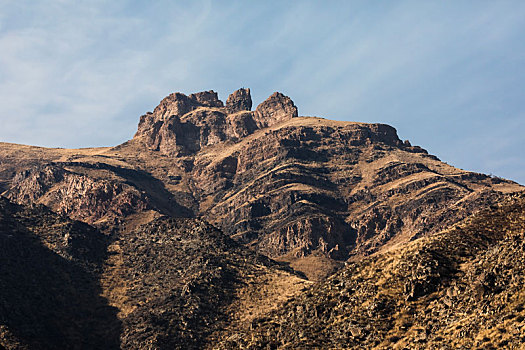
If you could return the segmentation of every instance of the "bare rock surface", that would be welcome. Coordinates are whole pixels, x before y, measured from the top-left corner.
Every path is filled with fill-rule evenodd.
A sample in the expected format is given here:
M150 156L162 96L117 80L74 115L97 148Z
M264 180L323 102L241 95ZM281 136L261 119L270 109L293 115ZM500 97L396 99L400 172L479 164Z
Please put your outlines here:
M242 88L229 95L225 108L216 93L212 91L198 93L187 96L180 93L174 93L163 99L153 112L145 115L140 118L138 130L134 138L140 140L150 148L171 156L182 156L195 154L204 147L229 141L236 142L241 138L253 133L256 129L263 128L297 116L297 109L289 97L276 92L257 107L256 111L251 112L252 103L250 90Z
M280 122L285 121L298 116L298 110L291 99L279 92L275 92L266 100L257 107L255 113L255 119L259 127L262 128L270 126Z
M297 298L291 299L280 309L253 321L233 337L228 333L216 348L227 349L259 349L264 348L287 349L311 348L424 349L478 349L521 348L525 342L525 316L522 266L525 262L524 232L525 228L525 199L521 196L507 199L505 204L480 214L446 231L414 241L404 247L370 257L348 266L322 283L316 285Z
M252 105L252 101L250 91L250 89L241 88L230 95L229 96L226 102L226 107L229 113L231 114L243 111L251 111Z
M57 213L92 224L108 228L117 224L124 218L132 215L154 211L160 214L167 214L175 216L190 216L191 212L177 204L173 199L173 195L166 191L161 183L143 172L130 169L112 166L102 163L59 162L36 166L18 173L12 180L10 189L3 194L16 203L28 205L43 204L50 208Z

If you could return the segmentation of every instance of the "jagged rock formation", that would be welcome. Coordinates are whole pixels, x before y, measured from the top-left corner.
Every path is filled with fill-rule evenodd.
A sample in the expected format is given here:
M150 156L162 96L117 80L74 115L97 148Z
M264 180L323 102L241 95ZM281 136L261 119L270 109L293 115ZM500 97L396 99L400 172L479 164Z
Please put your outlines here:
M252 101L250 91L250 89L241 88L233 93L229 96L226 102L226 107L228 111L228 114L232 114L243 111L251 111L252 105Z
M525 307L524 277L521 269L525 263L525 198L520 196L489 212L485 212L451 229L411 243L404 247L353 263L324 282L315 286L299 297L289 300L284 307L253 322L233 337L229 332L217 349L250 349L273 348L285 349L314 348L425 349L519 349L525 344Z
M255 115L255 119L259 128L271 126L279 122L288 120L289 119L298 116L298 111L293 102L290 98L278 92L276 92L256 108Z
M187 96L180 93L174 93L165 98L153 112L145 115L140 118L138 130L134 138L142 141L150 148L172 156L181 156L192 155L205 147L227 141L236 141L252 133L257 129L271 125L297 116L297 109L289 98L279 93L275 93L258 107L255 112L250 112L252 103L249 89L240 89L229 96L226 106L217 98L217 94L212 91L204 92Z

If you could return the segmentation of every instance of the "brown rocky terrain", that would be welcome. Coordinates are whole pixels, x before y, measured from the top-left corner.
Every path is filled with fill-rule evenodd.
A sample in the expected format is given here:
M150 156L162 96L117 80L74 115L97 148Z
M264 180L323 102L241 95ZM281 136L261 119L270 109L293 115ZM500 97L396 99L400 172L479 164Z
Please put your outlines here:
M253 110L249 88L232 93L224 104L213 90L189 95L174 93L164 98L154 110L141 117L134 138L113 148L55 149L0 143L0 190L3 196L1 235L21 237L4 258L8 261L21 244L36 252L35 258L24 256L19 264L30 265L36 275L59 275L56 283L69 283L68 302L88 298L85 305L70 307L61 300L50 317L65 322L74 319L63 308L74 310L79 320L66 329L61 342L46 337L44 327L34 335L23 333L40 322L32 317L29 327L21 322L39 302L58 292L48 279L36 280L36 290L27 305L15 298L18 290L27 289L31 282L25 278L1 295L23 308L13 316L7 305L1 310L1 347L58 348L73 342L80 348L94 348L97 341L107 341L108 348L256 348L397 347L444 348L449 342L465 347L518 344L510 338L523 331L514 315L502 324L517 329L507 335L482 331L476 324L500 327L498 312L487 301L502 305L498 296L522 292L514 277L502 274L500 251L520 262L522 250L505 247L512 240L502 232L518 232L522 219L519 213L524 187L508 180L454 168L422 149L398 138L396 130L389 125L334 121L313 117L301 117L291 98L276 92ZM496 266L496 284L513 283L495 298L479 299L475 291L481 272L476 266ZM71 250L62 239L68 226L74 227L80 250ZM47 267L39 267L36 260L49 259ZM489 312L484 320L475 315L485 309ZM94 308L102 313L93 314L81 308ZM29 217L22 225L19 212ZM88 319L98 319L99 326L92 325ZM5 286L13 280L2 279Z
M289 268L246 249L210 225L201 220L161 217L122 236L108 237L89 225L53 213L44 206L24 207L12 203L0 196L0 347L8 349L108 349L123 348L188 349L201 348L214 333L230 324L250 321L259 314L255 308L267 311L274 310L283 298L300 292L310 284ZM250 302L254 284L258 286L257 305Z
M472 217L445 231L415 240L404 246L350 264L324 282L316 285L298 297L290 299L282 308L255 320L233 336L226 331L225 340L215 347L223 349L260 349L264 348L297 349L351 348L384 349L522 349L525 344L525 297L523 267L525 263L525 196L509 197L498 206Z
M0 347L4 349L53 349L68 348L75 349L96 348L117 348L119 343L120 323L116 316L117 310L109 305L100 295L102 291L98 282L106 255L107 237L88 225L59 216L42 206L32 208L22 207L11 203L0 196Z
M121 347L129 349L154 348L159 349L179 349L201 348L213 332L225 328L228 323L235 323L235 316L232 312L241 313L249 305L239 305L238 293L246 294L247 285L253 284L261 279L277 279L286 280L298 291L308 283L291 271L265 257L247 250L207 223L192 219L173 219L161 218L119 238L108 248L112 256L108 261L102 284L109 302L119 308L119 318L122 322ZM259 298L260 307L275 308L274 301L267 298ZM235 303L236 309L231 309Z
M421 148L399 139L394 128L387 125L332 121L314 117L298 117L297 108L288 97L276 92L253 111L249 89L241 89L231 94L225 106L213 91L188 95L174 93L163 99L153 112L141 117L135 138L114 148L72 150L28 149L24 152L13 145L4 145L0 165L0 184L8 191L4 194L18 203L42 203L56 211L86 222L114 228L126 221L136 225L163 214L179 217L200 216L241 242L268 256L289 262L315 279L329 274L342 262L407 242L418 236L437 232L487 206L498 202L504 194L522 191L523 187L510 181L461 170L440 161Z

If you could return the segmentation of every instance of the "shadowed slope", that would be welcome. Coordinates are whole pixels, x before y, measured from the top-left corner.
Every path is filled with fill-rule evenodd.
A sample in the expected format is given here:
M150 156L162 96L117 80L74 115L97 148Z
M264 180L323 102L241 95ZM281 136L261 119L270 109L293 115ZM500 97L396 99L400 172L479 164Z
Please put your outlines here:
M106 295L112 304L120 309L119 316L123 323L122 348L141 349L145 347L159 349L179 349L202 348L212 333L225 328L236 321L250 306L249 286L264 279L278 279L285 282L293 295L308 283L266 257L257 255L241 246L207 223L198 220L161 218L122 236L110 246L111 255L102 282ZM253 301L266 310L275 309L280 298L272 299L273 294ZM274 293L291 293L273 285ZM244 303L238 303L241 295ZM249 316L244 321L254 318Z
M29 209L15 205L0 196L0 344L7 349L27 348L32 349L52 349L65 348L76 349L99 348L119 348L120 323L116 317L116 310L108 305L105 299L99 296L101 289L98 283L98 277L105 254L106 240L104 236L89 226L56 215L41 207Z

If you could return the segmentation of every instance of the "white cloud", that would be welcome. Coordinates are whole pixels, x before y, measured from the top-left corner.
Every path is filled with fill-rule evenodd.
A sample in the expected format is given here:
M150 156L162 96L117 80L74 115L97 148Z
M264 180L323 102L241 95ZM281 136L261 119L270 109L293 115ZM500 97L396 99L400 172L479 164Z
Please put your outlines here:
M487 131L511 138L520 137L504 126L523 116L525 47L522 39L525 32L525 6L522 2L436 3L410 1L395 3L345 2L215 2L211 1L139 3L123 1L106 2L30 1L0 2L0 102L1 140L55 146L82 146L117 144L132 136L140 114L152 109L162 97L175 90L189 92L215 88L224 100L228 93L241 86L251 87L255 102L260 102L276 89L290 94L303 114L318 114L333 118L395 124L400 134L459 166L480 170L493 167L490 159L502 159L501 154L477 152ZM498 150L516 163L514 144L500 144ZM518 170L510 170L507 176L512 177ZM484 155L472 160L472 154Z

